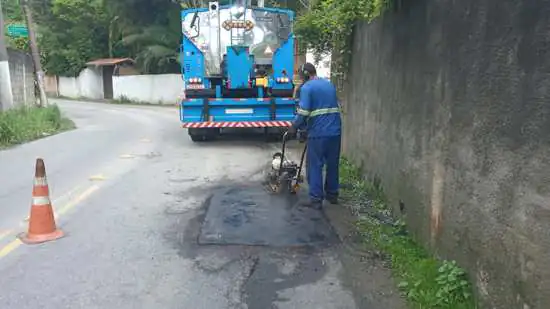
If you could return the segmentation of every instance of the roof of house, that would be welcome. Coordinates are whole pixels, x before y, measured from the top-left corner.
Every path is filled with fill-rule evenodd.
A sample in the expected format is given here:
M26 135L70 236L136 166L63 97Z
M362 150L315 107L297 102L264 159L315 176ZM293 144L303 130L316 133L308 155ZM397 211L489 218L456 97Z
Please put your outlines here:
M99 59L91 61L86 63L87 65L100 66L108 66L120 64L125 62L129 62L134 63L134 60L130 58L105 58L103 59Z

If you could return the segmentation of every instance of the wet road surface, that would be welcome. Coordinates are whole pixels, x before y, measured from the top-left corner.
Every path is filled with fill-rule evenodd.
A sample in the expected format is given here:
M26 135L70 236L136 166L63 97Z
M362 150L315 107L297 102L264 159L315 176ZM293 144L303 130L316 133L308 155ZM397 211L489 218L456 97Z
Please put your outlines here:
M310 213L301 218L299 211L280 200L272 203L274 207L288 207L288 213L279 208L269 209L269 195L261 189L262 171L278 144L268 144L261 140L237 139L194 144L179 126L177 110L173 108L118 106L94 103L58 101L62 110L77 123L78 129L0 152L0 308L183 308L203 309L244 308L257 309L316 308L337 309L368 308L356 306L352 294L345 286L342 264L335 249L332 231L322 216ZM36 156L44 157L59 227L66 233L66 237L54 242L30 246L19 243L15 235L26 228L34 165ZM261 228L272 218L280 229ZM297 220L293 226L287 220L292 217ZM315 247L302 246L313 241ZM199 244L201 239L214 244ZM292 232L285 231L287 227L295 228ZM245 187L247 192L236 192Z

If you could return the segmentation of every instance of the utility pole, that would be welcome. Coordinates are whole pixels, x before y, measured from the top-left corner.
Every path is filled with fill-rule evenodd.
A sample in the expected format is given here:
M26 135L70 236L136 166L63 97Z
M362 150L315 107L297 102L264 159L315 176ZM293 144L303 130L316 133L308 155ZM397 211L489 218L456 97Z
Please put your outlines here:
M4 111L9 109L14 106L12 89L11 86L11 79L9 67L8 56L5 37L4 30L4 22L2 5L2 1L0 1L0 111Z
M26 19L27 26L29 35L29 41L30 45L35 69L36 79L38 84L40 95L40 106L43 107L48 106L48 100L45 89L44 74L41 64L38 46L34 29L34 25L32 17L32 13L29 5L28 0L20 0L21 7Z

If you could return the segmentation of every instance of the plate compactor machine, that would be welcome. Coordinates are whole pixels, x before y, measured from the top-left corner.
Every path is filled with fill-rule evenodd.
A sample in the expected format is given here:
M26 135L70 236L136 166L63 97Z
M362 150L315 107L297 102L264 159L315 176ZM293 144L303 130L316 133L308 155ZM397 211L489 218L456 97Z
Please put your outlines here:
M307 144L305 144L299 163L297 163L287 158L287 153L286 148L290 135L287 131L283 136L282 147L281 151L274 154L272 158L271 169L268 175L268 183L272 191L276 193L282 193L284 192L292 194L296 194L304 180L302 174L304 160L307 149Z

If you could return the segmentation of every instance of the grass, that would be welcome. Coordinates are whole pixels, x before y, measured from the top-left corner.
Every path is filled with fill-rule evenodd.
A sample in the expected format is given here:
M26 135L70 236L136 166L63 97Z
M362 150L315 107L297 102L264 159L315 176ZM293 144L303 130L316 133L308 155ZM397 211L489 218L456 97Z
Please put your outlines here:
M56 105L52 105L43 108L33 107L22 107L9 110L4 112L0 112L0 148L3 148L27 142L74 128L74 123L69 119L63 117L59 109Z
M432 256L407 233L406 227L403 221L394 219L387 205L387 199L380 185L366 181L359 169L354 166L346 159L342 159L340 166L340 172L341 182L349 185L342 190L342 197L346 204L350 205L351 209L358 218L355 225L362 237L364 243L369 249L378 251L383 257L389 261L393 276L400 290L412 309L473 309L478 308L473 294L471 285L464 270L459 267L455 261L440 260Z
M57 96L53 99L59 99L73 101L79 101L95 103L100 103L120 105L141 106L151 106L166 107L173 108L175 104L167 104L160 101L156 103L144 101L133 100L125 96L121 96L117 98L113 99L93 99L82 97L76 98L61 96Z
M138 105L154 105L150 102L147 102L143 101L133 100L123 95L115 99L109 100L110 103L115 104Z

